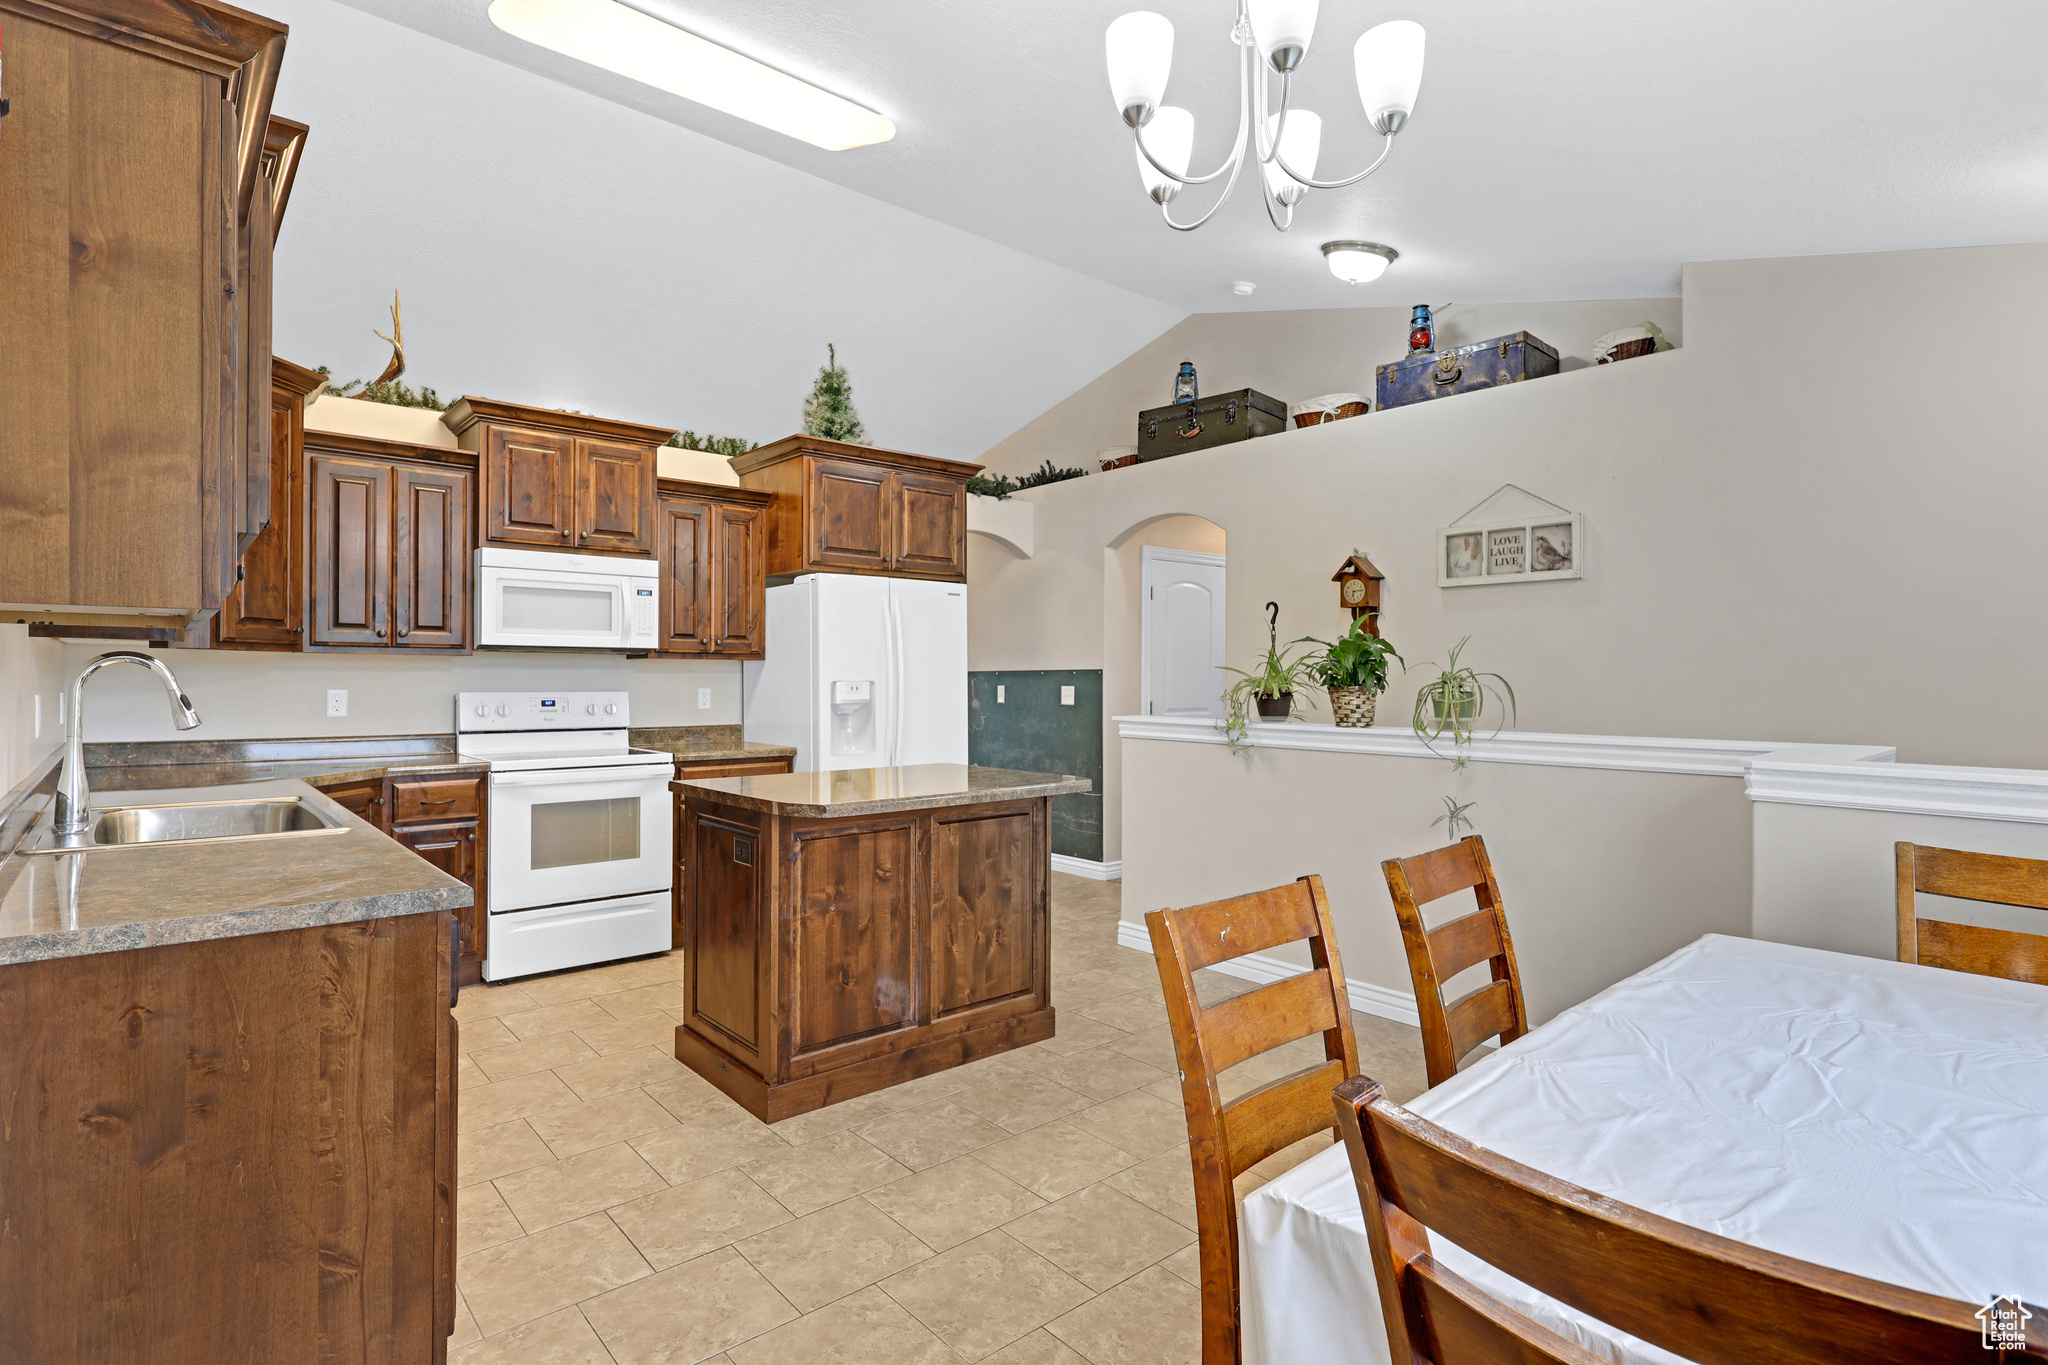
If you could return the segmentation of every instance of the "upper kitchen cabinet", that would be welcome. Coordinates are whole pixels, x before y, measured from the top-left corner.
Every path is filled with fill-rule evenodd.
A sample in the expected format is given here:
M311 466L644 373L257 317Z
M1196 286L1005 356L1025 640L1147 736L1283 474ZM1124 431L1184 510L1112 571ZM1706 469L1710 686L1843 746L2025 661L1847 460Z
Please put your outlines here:
M465 396L444 413L441 420L456 434L463 449L478 454L477 538L480 544L645 556L654 555L656 451L675 434L668 430Z
M743 487L776 495L768 515L767 574L771 581L813 571L868 573L965 582L966 482L981 466L848 444L809 436L793 436L732 459Z
M327 382L319 372L273 357L268 393L270 518L241 558L241 575L214 620L212 643L219 648L296 650L302 641L305 580L301 472L305 437L304 416L305 401Z
M659 653L744 659L764 658L765 566L766 526L771 493L664 478L657 485L655 537L662 579Z
M273 189L259 195L271 130L269 109L285 44L286 26L210 0L4 0L7 113L0 173L0 311L7 323L7 358L0 380L0 605L42 621L151 629L170 636L217 610L233 585L237 559L269 520L267 246L279 202ZM251 461L251 429L264 449Z
M309 442L304 465L310 617L309 648L401 648L459 650L469 645L470 554L474 476L464 457L445 450L322 432Z

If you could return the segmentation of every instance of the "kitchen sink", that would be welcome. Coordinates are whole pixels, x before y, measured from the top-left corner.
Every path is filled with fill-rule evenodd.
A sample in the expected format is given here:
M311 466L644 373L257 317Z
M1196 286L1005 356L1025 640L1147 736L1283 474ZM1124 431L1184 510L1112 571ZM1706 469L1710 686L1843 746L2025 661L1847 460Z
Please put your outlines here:
M296 795L269 798L96 808L92 824L84 836L59 840L47 824L24 851L30 853L57 853L181 843L241 841L345 833L349 828L342 820L312 807Z

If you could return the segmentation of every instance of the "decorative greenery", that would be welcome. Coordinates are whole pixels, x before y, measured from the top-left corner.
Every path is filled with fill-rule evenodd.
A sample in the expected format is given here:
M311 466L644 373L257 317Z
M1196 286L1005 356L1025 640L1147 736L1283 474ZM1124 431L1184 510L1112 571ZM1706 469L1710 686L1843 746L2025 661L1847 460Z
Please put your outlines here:
M671 437L665 444L665 448L680 448L708 452L732 458L757 448L758 444L742 438L712 435L698 436L695 432L684 430Z
M1473 828L1473 822L1466 814L1477 802L1458 803L1450 796L1446 795L1442 799L1446 809L1446 813L1432 821L1432 828L1440 824L1448 824L1447 834L1454 840L1459 839L1459 828Z
M445 412L448 405L439 399L433 388L423 386L416 390L395 379L367 384L359 378L339 386L329 383L321 390L324 395L357 399L397 406ZM331 380L331 370L323 364L317 372Z
M966 491L970 494L998 499L1006 499L1014 491L1018 490L1019 484L1005 475L999 475L992 478L984 475L976 475L969 478L966 485Z
M1468 636L1450 651L1446 665L1428 663L1420 667L1438 670L1418 691L1411 719L1412 730L1432 752L1441 753L1434 745L1448 731L1457 750L1469 744L1474 734L1474 722L1483 715L1488 696L1496 702L1496 715L1504 705L1510 718L1516 713L1513 689L1498 673L1476 671L1459 663L1461 652L1469 642ZM1452 761L1454 768L1463 769L1467 757L1460 751ZM1497 735L1505 721L1494 728Z
M1047 458L1040 468L1021 477L1017 482L1018 491L1086 476L1088 471L1082 468L1058 468Z
M869 438L852 402L850 380L845 369L837 364L835 347L828 345L828 365L820 370L812 392L803 406L804 431L809 435L856 444L865 444Z
M1286 651L1277 645L1277 603L1269 602L1269 646L1258 666L1251 672L1224 665L1224 671L1238 675L1222 695L1226 709L1223 732L1232 751L1240 749L1248 731L1248 705L1254 698L1272 698L1300 690L1299 703L1306 708L1313 708L1313 700L1306 690L1318 677L1313 656L1306 652L1290 653L1295 640Z
M1308 661L1317 680L1325 689L1359 687L1375 694L1386 691L1388 676L1388 659L1400 660L1401 656L1385 639L1366 633L1364 616L1353 619L1347 632L1334 643L1307 636L1293 643L1319 645L1324 652Z

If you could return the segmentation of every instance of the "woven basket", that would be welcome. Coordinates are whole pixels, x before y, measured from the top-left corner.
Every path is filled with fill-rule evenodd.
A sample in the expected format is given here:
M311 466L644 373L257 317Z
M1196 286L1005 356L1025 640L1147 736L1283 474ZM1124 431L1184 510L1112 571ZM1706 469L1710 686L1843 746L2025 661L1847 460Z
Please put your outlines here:
M1341 727L1370 727L1374 722L1377 694L1362 687L1328 688L1335 724Z

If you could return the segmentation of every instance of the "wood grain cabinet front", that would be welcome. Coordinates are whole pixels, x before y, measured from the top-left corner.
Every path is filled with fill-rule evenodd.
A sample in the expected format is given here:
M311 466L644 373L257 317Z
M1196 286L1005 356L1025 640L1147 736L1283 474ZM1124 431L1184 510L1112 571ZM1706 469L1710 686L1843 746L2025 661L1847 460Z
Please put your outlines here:
M655 544L661 567L661 653L741 659L764 658L765 632L765 517L773 496L725 486L662 478L657 485Z
M242 555L242 575L214 619L213 645L231 649L298 650L303 642L306 568L301 506L303 489L304 411L306 400L326 383L325 375L273 357L269 392L270 458L268 521Z
M454 404L441 416L464 450L479 454L478 543L650 557L656 552L656 452L674 433L668 430L468 396Z
M392 777L387 784L388 831L395 840L447 874L469 886L474 893L473 905L455 911L460 931L455 971L459 985L475 984L481 980L481 964L488 951L488 811L486 779L480 773L443 776Z
M310 642L316 645L379 645L388 641L391 571L392 465L379 461L315 454L308 461L313 622Z
M472 579L470 530L474 474L468 467L438 461L430 448L315 432L304 464L307 495L307 590L310 601L309 648L399 648L452 651L469 648Z
M819 570L965 581L966 482L981 466L800 436L787 438L733 459L742 487L772 493L776 500L766 520L765 571L771 583Z

